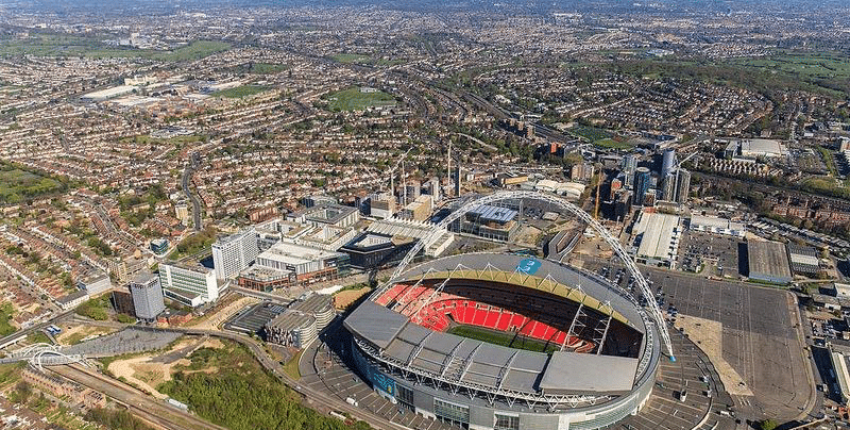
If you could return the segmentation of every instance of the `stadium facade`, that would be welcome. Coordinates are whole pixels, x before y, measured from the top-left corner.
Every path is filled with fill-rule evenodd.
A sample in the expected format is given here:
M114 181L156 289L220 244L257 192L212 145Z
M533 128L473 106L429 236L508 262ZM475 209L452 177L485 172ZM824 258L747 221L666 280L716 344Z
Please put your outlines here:
M430 418L476 430L556 430L605 428L640 410L651 393L661 353L660 335L648 316L629 295L592 274L552 262L517 255L484 253L454 256L431 261L409 269L378 290L343 322L352 335L352 351L357 369L378 393L403 407Z

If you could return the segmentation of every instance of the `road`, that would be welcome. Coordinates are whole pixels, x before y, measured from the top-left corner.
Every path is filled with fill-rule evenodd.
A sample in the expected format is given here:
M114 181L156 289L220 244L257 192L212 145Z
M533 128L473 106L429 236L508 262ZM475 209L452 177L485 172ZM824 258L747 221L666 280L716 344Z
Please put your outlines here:
M196 231L200 231L202 229L201 210L201 206L197 196L191 193L189 186L189 182L194 169L196 168L199 161L199 157L196 151L190 154L190 162L186 167L183 173L182 180L182 188L186 196L191 200L193 207L193 217L194 227Z
M62 313L52 318L48 321L38 324L26 329L13 333L2 338L0 338L0 349L4 348L18 340L24 338L31 333L41 330L71 314L73 314L73 309Z

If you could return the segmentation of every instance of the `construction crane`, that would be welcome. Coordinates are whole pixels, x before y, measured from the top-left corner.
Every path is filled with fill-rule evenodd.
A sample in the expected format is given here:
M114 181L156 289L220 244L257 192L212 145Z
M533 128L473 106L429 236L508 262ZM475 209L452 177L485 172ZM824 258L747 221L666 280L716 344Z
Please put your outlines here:
M389 170L390 176L390 193L394 195L394 172L401 166L402 166L405 159L409 153L413 149L412 145L398 160L393 167Z

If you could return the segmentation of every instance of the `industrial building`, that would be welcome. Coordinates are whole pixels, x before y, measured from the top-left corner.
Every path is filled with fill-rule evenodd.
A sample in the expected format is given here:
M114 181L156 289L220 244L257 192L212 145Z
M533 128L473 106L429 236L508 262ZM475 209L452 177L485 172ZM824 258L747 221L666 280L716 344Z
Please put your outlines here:
M157 316L165 310L162 289L160 283L159 278L148 271L143 271L134 278L129 284L129 288L132 296L135 313L137 318L149 321L155 320Z
M406 253L417 243L418 239L407 237L394 237L390 235L365 231L344 246L338 251L348 254L350 267L365 271L380 267L387 267L395 264L403 258Z
M256 265L294 274L297 281L302 282L312 278L318 278L322 277L335 278L346 273L348 269L348 255L343 253L308 247L288 243L280 242L258 255L256 259Z
M663 214L642 212L633 229L632 235L634 248L636 246L635 258L638 263L674 268L677 256L680 239L682 231L680 216Z
M748 252L749 274L749 278L766 282L778 284L787 284L793 280L789 265L788 258L785 247L782 243L769 241L750 240L747 246Z
M724 152L726 158L748 162L752 162L759 158L776 158L781 157L787 154L787 150L779 141L768 139L737 139L730 140Z
M276 289L288 287L296 283L295 273L288 271L284 271L255 265L241 272L236 281L240 287L265 292L270 292Z
M124 95L130 94L137 90L137 86L125 85L122 85L88 93L81 96L81 100L85 102L97 102L106 100Z
M195 307L218 300L220 292L215 272L211 269L198 264L193 265L175 264L160 264L159 269L159 279L165 296L188 306Z
M837 392L840 396L841 404L846 406L850 397L850 371L848 371L848 365L846 356L842 353L834 351L831 351L830 356L832 366L834 370L837 387L833 387L833 389L838 388Z
M433 209L433 203L430 195L420 195L413 201L406 205L398 214L398 218L419 221L424 221L429 218Z
M795 245L790 243L787 245L788 259L792 273L813 277L817 275L820 269L819 265L818 252L814 247Z
M359 214L356 208L332 204L321 204L296 212L291 213L286 215L286 220L314 227L330 226L340 228L350 227L359 221Z
M694 231L705 232L723 235L727 235L744 238L747 231L745 223L730 220L726 218L698 215L692 215L689 224L689 228Z
M335 313L331 296L315 294L310 294L301 298L293 304L285 311L266 323L263 329L264 336L268 342L284 346L290 346L298 349L302 349L318 338L318 334L334 319Z
M424 251L425 255L429 257L436 257L441 255L454 241L454 236L451 232L445 231L437 235L431 235L433 223L427 222L419 222L410 220L392 219L387 219L374 222L367 227L367 232L386 235L397 238L400 242L407 238L426 240Z
M215 274L217 279L229 279L235 277L238 273L246 268L254 262L259 252L258 247L257 234L253 226L243 231L224 238L219 238L217 242L212 245L212 250Z
M512 241L520 225L515 220L518 214L516 210L507 208L489 205L482 205L469 211L462 217L450 225L453 231L473 234L484 238L507 242Z

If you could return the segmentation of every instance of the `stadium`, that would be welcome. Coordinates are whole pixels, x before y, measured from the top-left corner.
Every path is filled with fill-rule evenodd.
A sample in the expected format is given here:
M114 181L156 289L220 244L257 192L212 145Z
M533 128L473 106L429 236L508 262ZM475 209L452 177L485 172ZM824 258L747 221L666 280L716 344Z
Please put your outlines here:
M558 263L519 255L495 253L475 253L429 261L408 269L406 258L393 276L347 317L343 324L352 335L352 351L356 368L378 393L413 412L464 428L505 430L512 429L593 429L607 427L640 410L651 393L661 353L663 328L627 293L596 276ZM415 247L408 256L419 252Z

